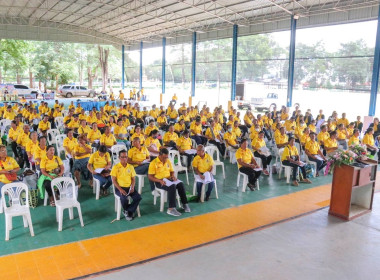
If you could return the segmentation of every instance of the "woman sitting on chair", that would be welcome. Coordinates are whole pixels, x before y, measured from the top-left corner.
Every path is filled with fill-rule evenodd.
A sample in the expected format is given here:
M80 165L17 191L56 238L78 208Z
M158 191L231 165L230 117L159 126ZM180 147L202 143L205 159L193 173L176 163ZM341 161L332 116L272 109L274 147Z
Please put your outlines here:
M6 184L11 183L17 181L17 173L20 169L20 168L17 162L14 158L10 157L7 156L7 153L6 146L2 145L0 145L0 198L1 196L1 188Z
M302 182L307 183L311 183L311 181L305 177L307 176L306 175L305 164L302 162L300 160L297 148L294 146L295 141L294 137L290 137L288 143L288 144L284 149L281 159L283 165L292 167L293 169L292 178L293 182L292 185L294 186L298 186L297 177L298 168L300 168L303 176L303 178Z
M55 156L55 150L54 146L50 145L47 149L46 157L43 158L40 165L42 175L40 177L38 181L38 187L41 194L43 193L43 187L49 195L50 206L54 207L55 205L51 185L51 180L62 176L64 172L64 168L62 160L59 157Z
M112 184L112 179L110 175L111 167L111 159L109 154L105 145L100 145L99 150L90 156L87 166L88 169L95 179L99 180L101 189L104 196L108 195L108 189Z
M254 158L253 154L251 150L247 148L248 144L247 139L243 139L241 142L240 147L236 152L236 159L238 164L238 168L240 172L246 174L248 177L248 182L247 186L249 187L251 191L254 191L256 187L256 183L262 172L254 169L260 168Z
M82 134L78 136L78 143L74 148L74 155L75 159L73 168L74 170L74 175L77 181L78 188L81 188L81 184L80 175L83 174L85 180L86 180L90 179L89 170L88 172L87 166L89 158L91 154L92 150L90 145L86 144L86 135ZM91 177L90 186L92 186L92 179Z
M254 156L260 158L262 162L264 175L269 175L267 168L270 163L272 159L272 157L269 150L266 146L266 144L264 140L264 131L260 131L258 135L258 138L253 139L252 144L252 148L254 152Z
M155 129L151 131L148 138L146 139L145 144L150 154L150 159L151 161L155 159L158 156L161 145L158 139L157 138L158 134L158 130Z
M373 137L374 131L373 127L369 127L366 132L366 133L363 138L362 143L362 144L366 145L367 149L371 154L373 156L378 152L378 148L375 146L374 135ZM378 155L378 162L380 158L379 152Z
M192 160L193 160L194 154L190 153L186 153L193 148L191 139L189 136L189 131L185 130L182 134L182 135L177 141L177 148L180 154L186 156L187 158L187 168L190 169Z

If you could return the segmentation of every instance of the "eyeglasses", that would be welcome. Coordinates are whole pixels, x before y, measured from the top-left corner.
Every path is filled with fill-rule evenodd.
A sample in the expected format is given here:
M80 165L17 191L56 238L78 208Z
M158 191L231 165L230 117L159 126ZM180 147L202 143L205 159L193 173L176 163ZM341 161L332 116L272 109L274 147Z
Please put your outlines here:
M128 156L120 156L120 158L128 158Z

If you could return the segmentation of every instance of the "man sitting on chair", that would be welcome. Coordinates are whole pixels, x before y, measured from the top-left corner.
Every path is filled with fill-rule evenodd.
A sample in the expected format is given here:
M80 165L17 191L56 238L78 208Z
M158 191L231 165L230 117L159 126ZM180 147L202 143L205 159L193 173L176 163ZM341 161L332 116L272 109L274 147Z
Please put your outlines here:
M165 148L161 149L158 157L151 162L149 166L148 177L150 181L152 181L155 187L156 188L164 190L168 192L168 199L169 207L166 213L173 216L179 216L182 214L176 210L176 194L177 190L179 195L184 208L184 211L188 213L191 212L187 199L184 184L180 181L178 182L176 177L174 176L174 172L172 164L168 158L169 151ZM171 182L170 186L166 185Z
M203 183L202 181L205 180L205 173L207 173L208 172L212 181L208 182L205 182L208 186L206 194L205 200L208 201L212 190L214 186L214 182L212 174L211 175L213 168L214 162L211 156L210 155L205 153L205 150L203 145L198 145L197 148L197 155L194 159L192 163L194 169L194 173L198 176L196 176L197 198L197 202L201 201L200 200L201 195L201 191Z
M238 168L240 172L246 174L248 177L248 182L247 186L249 187L251 191L254 191L256 187L256 183L261 174L261 171L257 171L254 169L260 168L254 158L252 151L246 147L248 144L247 139L243 139L240 145L240 147L236 152L236 157L238 165Z
M136 174L134 169L132 165L128 164L128 156L126 150L119 151L119 156L120 162L113 167L111 171L112 181L115 187L115 194L120 197L120 199L123 209L123 213L127 221L133 220L133 216L142 198L139 193L135 189L135 178ZM132 198L133 202L129 205L128 196Z

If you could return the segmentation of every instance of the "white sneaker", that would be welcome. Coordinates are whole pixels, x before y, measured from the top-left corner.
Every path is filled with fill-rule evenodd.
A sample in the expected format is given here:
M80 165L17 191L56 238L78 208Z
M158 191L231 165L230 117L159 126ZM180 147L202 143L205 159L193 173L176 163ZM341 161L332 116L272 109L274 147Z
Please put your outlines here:
M167 214L174 216L181 216L181 213L177 211L177 209L175 208L171 208L173 209L168 209L167 212Z

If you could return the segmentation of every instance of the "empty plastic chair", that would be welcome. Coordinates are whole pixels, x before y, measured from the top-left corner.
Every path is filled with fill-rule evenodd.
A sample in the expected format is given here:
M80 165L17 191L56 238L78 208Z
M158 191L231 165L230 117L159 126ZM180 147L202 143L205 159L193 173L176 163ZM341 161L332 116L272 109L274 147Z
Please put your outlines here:
M63 213L64 209L69 209L69 215L71 221L74 215L73 214L73 208L77 208L78 214L80 221L81 226L84 227L82 216L80 204L77 200L77 191L74 180L68 177L60 177L52 180L51 185L53 195L56 207L56 217L58 224L58 231L62 231ZM55 189L56 188L59 194L56 194Z
M12 218L16 216L22 216L24 225L24 227L29 227L30 232L31 236L34 236L33 226L32 223L29 206L29 190L26 184L19 182L15 183L11 183L7 184L2 187L1 192L2 207L4 207L5 219L5 240L8 241L9 239L9 234L12 229ZM25 200L20 196L25 191ZM6 199L6 194L8 198L9 203L7 206Z

